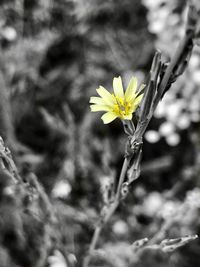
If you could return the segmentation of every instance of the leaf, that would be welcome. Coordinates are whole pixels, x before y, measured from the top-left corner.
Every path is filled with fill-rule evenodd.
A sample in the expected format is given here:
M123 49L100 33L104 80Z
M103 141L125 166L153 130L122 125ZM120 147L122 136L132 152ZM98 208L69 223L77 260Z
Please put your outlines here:
M161 242L160 245L159 244L161 250L166 253L172 252L178 248L183 246L188 243L198 238L198 235L189 235L191 236L182 237L174 239L166 239Z
M133 161L132 165L128 171L128 182L129 184L136 180L138 177L139 179L141 169L140 168L140 163L142 155L142 150L141 148L138 152L138 153L133 160Z
M131 247L134 251L139 249L143 247L145 244L146 246L146 243L150 240L148 238L145 238L137 240L131 245Z

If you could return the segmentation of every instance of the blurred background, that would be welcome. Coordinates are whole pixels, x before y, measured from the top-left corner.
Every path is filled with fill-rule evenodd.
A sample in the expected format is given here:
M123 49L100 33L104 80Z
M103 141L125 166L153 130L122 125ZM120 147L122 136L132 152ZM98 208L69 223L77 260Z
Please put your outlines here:
M184 0L114 0L1 0L0 6L0 134L10 148L18 168L22 176L32 172L36 174L60 216L66 237L66 249L77 261L76 266L82 266L82 261L87 251L102 206L106 203L105 188L115 180L119 175L123 159L126 138L119 120L105 126L100 119L101 113L90 113L89 98L97 94L95 90L100 84L111 90L113 76L122 75L125 86L133 75L137 76L140 82L145 83L155 50L161 50L165 61L170 59L183 33L186 14ZM158 107L145 135L144 141L141 177L133 185L128 196L122 203L101 235L99 246L110 257L94 259L91 266L111 266L120 267L139 266L144 267L148 266L161 267L173 266L182 267L200 267L200 243L198 239L180 249L168 254L156 250L143 252L139 259L134 256L129 247L135 240L147 237L159 242L166 238L172 238L199 233L200 229L200 131L200 48L196 45L186 71L172 87Z

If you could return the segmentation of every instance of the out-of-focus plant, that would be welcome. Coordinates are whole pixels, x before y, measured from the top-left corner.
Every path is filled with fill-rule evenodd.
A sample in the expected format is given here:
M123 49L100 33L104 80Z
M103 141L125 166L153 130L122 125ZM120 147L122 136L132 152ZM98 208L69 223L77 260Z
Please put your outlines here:
M119 179L117 183L116 192L114 188L108 188L112 191L109 195L107 203L103 206L99 221L96 226L87 257L85 258L84 267L88 267L92 258L95 254L95 250L99 237L104 226L108 222L118 206L121 200L127 196L129 190L129 186L140 176L140 164L142 152L143 136L148 125L153 115L158 104L174 82L183 74L188 64L193 49L199 23L198 10L194 3L190 3L187 18L184 34L175 52L170 61L163 60L161 57L161 52L157 51L155 54L152 64L147 85L144 91L144 96L137 114L135 123L131 120L133 115L127 117L126 108L127 101L124 95L121 79L117 83L115 78L113 83L114 90L114 94L112 95L104 89L101 88L97 90L98 94L103 98L91 98L91 103L96 104L91 106L92 111L107 111L109 113L109 118L104 119L104 114L102 118L104 123L108 123L118 117L122 120L125 132L128 136L125 152L124 161ZM159 246L164 251L173 250L196 238L196 236L191 236L189 239L185 238L170 240L163 240ZM117 111L124 112L123 116L116 111L117 107ZM131 93L134 98L133 89ZM150 246L155 245L150 242ZM133 108L132 112L136 110ZM120 102L119 99L119 93L120 95Z
M163 100L156 110L154 116L162 121L157 131L153 130L147 131L145 136L147 141L155 143L163 136L169 146L177 146L181 141L181 132L200 122L200 107L199 103L200 99L199 89L200 77L200 56L199 47L195 47L194 49L187 69L180 79L176 83L171 90ZM186 1L178 0L173 1L159 0L154 1L150 0L143 0L144 5L148 8L149 31L157 36L155 44L158 50L164 51L164 56L167 58L171 57L180 37L184 34L184 28L183 24L186 14L184 6L185 6ZM195 42L199 41L197 37L194 41ZM198 5L197 0L195 5Z

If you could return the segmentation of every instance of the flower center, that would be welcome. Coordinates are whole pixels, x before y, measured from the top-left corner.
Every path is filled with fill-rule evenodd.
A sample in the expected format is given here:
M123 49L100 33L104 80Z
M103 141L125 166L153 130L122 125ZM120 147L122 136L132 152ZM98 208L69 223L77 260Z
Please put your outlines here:
M131 103L126 101L125 98L119 97L118 97L114 95L116 101L116 105L115 103L113 110L120 118L124 118L123 117L130 114Z

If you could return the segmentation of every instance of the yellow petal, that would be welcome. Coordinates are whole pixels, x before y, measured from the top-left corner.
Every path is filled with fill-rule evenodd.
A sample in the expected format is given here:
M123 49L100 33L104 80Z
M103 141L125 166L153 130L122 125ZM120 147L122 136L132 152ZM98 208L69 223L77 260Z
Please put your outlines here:
M136 104L134 105L139 105L144 95L145 94L142 94L140 95L136 98L134 102Z
M103 120L104 124L107 124L111 122L118 117L114 114L115 113L109 112L105 113L101 118Z
M97 97L90 97L90 101L89 102L94 104L105 105L106 104L103 98Z
M139 95L132 103L132 106L130 110L131 112L135 112L135 111L140 103L142 99L144 94Z
M146 84L141 84L141 85L137 91L137 95L141 93L139 92L143 92L142 91L146 86Z
M93 104L95 105L90 105L91 111L91 112L106 111L110 111L110 108L108 106L104 105L103 105Z
M137 79L136 77L132 77L126 90L125 95L126 100L129 100L135 97L137 86Z
M115 77L113 80L113 87L114 93L116 97L124 98L124 92L122 82L122 80L120 76L117 78Z
M97 93L102 97L106 104L107 103L109 105L113 105L115 103L114 98L104 87L100 86L97 90L96 88Z

